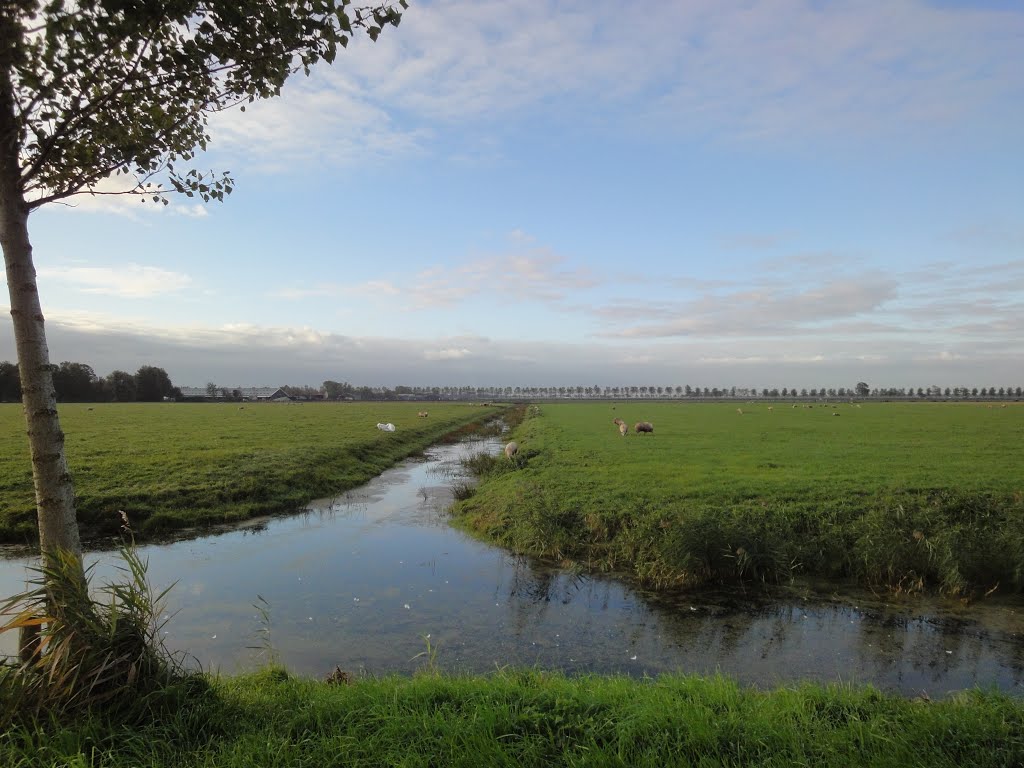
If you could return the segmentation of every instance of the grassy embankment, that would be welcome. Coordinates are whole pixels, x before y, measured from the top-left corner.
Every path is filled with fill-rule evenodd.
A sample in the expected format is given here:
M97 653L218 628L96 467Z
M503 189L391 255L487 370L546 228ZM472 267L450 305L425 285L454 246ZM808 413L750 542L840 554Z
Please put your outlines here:
M190 767L451 765L482 766L616 765L621 766L711 765L920 766L1015 766L1024 764L1024 705L1005 696L972 691L940 702L911 701L865 688L803 686L761 692L718 678L661 677L656 680L590 677L573 680L536 671L499 673L487 678L454 678L424 675L410 679L388 678L335 686L293 678L271 668L256 675L214 680L209 692L192 692L158 718L134 725L93 715L67 725L17 726L0 735L0 764L13 768L77 765Z
M309 501L364 483L399 460L420 451L455 430L499 412L501 408L448 403L259 404L63 404L60 409L70 467L75 481L80 525L87 536L118 531L118 510L126 511L139 538L161 530L233 521L259 515L292 511ZM35 515L30 463L21 406L0 404L0 541L21 543L33 540ZM393 422L398 430L391 434L375 429L378 422ZM419 410L428 410L429 418L417 418Z
M1024 441L1024 406L993 408L972 404L871 404L806 408L783 405L731 405L621 402L543 405L514 432L525 456L518 462L477 460L484 482L456 508L458 524L517 551L580 562L590 567L629 572L653 586L691 585L738 578L781 582L796 574L857 581L904 591L936 588L950 595L980 594L989 590L1020 591L1024 586L1024 468L1017 449ZM619 436L611 419L653 421L655 434Z

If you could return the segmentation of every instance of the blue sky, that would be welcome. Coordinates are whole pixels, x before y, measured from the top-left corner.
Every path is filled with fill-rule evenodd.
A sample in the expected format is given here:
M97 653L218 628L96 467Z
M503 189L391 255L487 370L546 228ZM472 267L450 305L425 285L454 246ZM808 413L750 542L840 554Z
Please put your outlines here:
M330 67L290 81L282 98L215 118L202 168L229 169L238 185L226 203L202 206L181 198L165 208L122 197L83 197L33 214L30 224L53 358L91 362L98 373L162 364L179 385L318 383L328 378L368 384L801 386L1017 386L1024 381L1024 3L908 0L622 3L524 0L414 0L399 29L388 29L376 45L359 40ZM0 359L15 356L9 329L0 338Z

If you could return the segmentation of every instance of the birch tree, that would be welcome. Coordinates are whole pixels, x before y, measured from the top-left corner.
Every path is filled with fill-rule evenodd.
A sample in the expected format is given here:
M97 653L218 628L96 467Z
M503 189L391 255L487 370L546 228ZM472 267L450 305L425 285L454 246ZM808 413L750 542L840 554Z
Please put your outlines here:
M210 114L279 95L287 77L322 62L331 63L356 32L376 40L384 27L399 25L406 1L357 8L343 0L0 0L0 242L4 256L35 489L40 549L45 562L61 549L81 559L81 545L64 439L59 420L29 231L30 214L41 206L81 194L100 194L97 185L112 175L128 179L131 192L163 205L171 193L219 201L233 189L229 173L201 171L191 164L209 140L208 121Z

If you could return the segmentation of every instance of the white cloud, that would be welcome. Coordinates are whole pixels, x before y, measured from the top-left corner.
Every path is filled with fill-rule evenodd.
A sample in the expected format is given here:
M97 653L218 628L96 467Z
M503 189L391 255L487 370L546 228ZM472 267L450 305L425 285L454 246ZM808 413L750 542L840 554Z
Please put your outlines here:
M319 67L308 79L296 77L287 84L280 97L256 102L245 111L231 110L216 115L209 121L213 147L229 155L242 154L255 161L263 171L277 172L290 169L296 164L342 165L418 152L428 133L425 129L406 130L399 127L386 109L374 104L344 69L345 56L337 69Z
M1013 342L957 342L931 337L883 338L868 340L791 337L784 340L735 339L726 347L714 339L576 343L442 336L426 340L345 336L308 327L273 327L242 323L215 327L205 326L153 327L145 322L102 313L49 313L47 327L52 359L88 362L101 374L117 368L131 371L143 363L164 366L177 384L200 385L209 380L248 384L318 384L329 377L361 384L476 385L617 385L656 382L710 386L846 386L865 378L875 385L905 386L914 380L945 385L982 384L981 379L1019 383L1024 375L1024 346L1019 337ZM0 359L13 359L14 347L9 330L0 333Z
M445 348L437 350L425 350L423 355L426 360L457 360L469 357L472 352L466 348Z
M308 286L294 286L277 291L274 295L291 299L318 297L360 296L367 299L396 303L405 310L428 310L453 307L469 300L492 295L499 290L504 300L560 304L576 292L597 287L602 280L585 266L570 264L568 260L545 247L530 246L528 236L521 233L513 240L526 244L521 248L496 255L488 255L449 265L436 265L411 275L384 277L355 284L337 283L319 283Z
M990 113L1015 109L1021 95L1018 46L1024 30L1024 15L965 8L954 10L915 0L865 6L854 0L818 4L807 0L754 0L740 4L706 0L632 8L604 0L441 0L412 4L398 29L387 29L375 45L357 36L333 66L317 66L310 77L293 76L278 97L216 115L210 122L214 149L254 158L264 170L279 171L310 162L338 165L422 152L459 130L459 155L479 144L488 158L502 155L499 135L508 123L540 111L553 120L584 107L597 125L656 135L694 134L718 141L789 140L799 137L866 135L908 130L925 131L970 120L990 128L1000 123Z
M193 282L187 274L132 263L116 267L57 266L40 268L39 274L46 279L70 285L85 293L110 295L131 298L143 298L181 291Z
M616 322L623 319L636 321L644 318L645 303L639 301L596 309L599 318L616 321L614 326L603 332L605 336L628 338L656 338L680 336L752 336L779 335L822 323L830 323L875 312L897 297L897 283L890 277L869 274L860 277L825 281L803 286L788 287L775 285L771 282L749 285L732 291L709 294L673 306L663 303L653 304L648 318L657 318L659 322L622 325Z
M649 106L621 112L655 125L654 131L723 129L733 136L752 136L886 130L903 125L925 126L969 118L1020 91L1018 47L1024 15L973 8L937 8L920 0L866 6L856 1L815 3L804 0L756 0L739 4L705 0L624 9L610 0L540 1L536 0L453 0L412 6L396 33L384 35L372 52L361 46L344 65L377 101L431 119L455 122L496 119L535 106L557 112L561 105L589 101L593 112L615 111L636 98Z
M199 203L195 203L191 205L177 205L172 202L170 208L171 213L191 218L204 218L209 215L208 208L204 205Z

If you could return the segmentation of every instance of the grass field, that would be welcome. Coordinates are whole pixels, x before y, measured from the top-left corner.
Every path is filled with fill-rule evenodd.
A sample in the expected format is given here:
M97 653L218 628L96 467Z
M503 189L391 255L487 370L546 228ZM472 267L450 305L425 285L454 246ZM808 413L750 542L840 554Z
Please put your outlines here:
M257 766L507 766L790 766L1006 766L1024 765L1024 705L1002 695L971 692L938 702L911 701L865 688L803 686L766 692L741 688L728 680L672 676L649 680L592 677L574 679L538 672L504 672L488 677L458 678L424 675L411 679L388 678L336 685L289 678L282 670L269 669L252 676L215 680L208 693L192 694L143 725L92 715L67 725L17 726L0 733L0 764L13 768L72 766L147 766L227 768Z
M462 426L485 418L501 409L476 405L429 403L358 403L246 404L66 404L59 406L69 462L76 486L80 526L88 535L118 531L118 510L125 510L140 536L165 529L223 522L298 509L305 502L362 484L402 458L423 449ZM21 405L0 405L0 541L22 542L34 540L35 515L30 463ZM398 430L391 434L375 429L378 422L393 422ZM417 418L417 411L427 409L429 418Z
M875 404L801 407L779 404L738 405L734 404L625 403L540 405L513 435L521 444L521 462L483 462L483 481L473 496L459 504L456 518L466 527L518 551L580 561L592 567L630 571L652 585L688 585L741 578L779 581L796 574L844 578L910 591L931 587L956 595L1024 588L1024 466L1018 446L1024 445L1024 405L991 408L975 404ZM611 419L653 422L655 434L620 437Z

